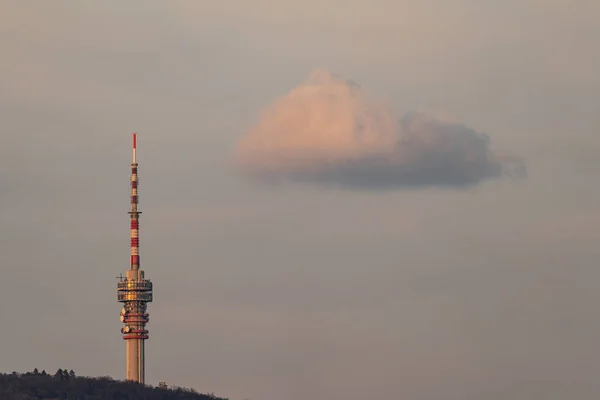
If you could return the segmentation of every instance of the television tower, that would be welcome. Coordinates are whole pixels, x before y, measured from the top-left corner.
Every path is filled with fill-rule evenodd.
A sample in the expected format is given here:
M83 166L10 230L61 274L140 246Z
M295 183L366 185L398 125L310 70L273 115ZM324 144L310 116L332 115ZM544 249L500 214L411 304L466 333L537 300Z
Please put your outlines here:
M137 141L136 133L133 133L133 160L131 166L131 210L129 211L130 221L130 269L126 271L126 276L118 277L117 290L118 301L123 303L120 319L126 325L120 330L126 343L126 380L138 382L143 384L145 380L145 352L144 343L149 337L145 326L149 320L149 315L147 311L147 303L153 300L153 287L152 282L144 277L144 271L140 269L139 242L139 217L141 213L137 210L138 202L138 181L136 153Z

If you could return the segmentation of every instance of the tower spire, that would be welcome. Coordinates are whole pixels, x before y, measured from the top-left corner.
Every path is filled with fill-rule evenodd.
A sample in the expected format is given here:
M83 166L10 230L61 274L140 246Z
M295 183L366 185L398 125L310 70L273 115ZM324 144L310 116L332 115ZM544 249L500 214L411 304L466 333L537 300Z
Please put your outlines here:
M141 213L137 210L138 200L138 176L137 169L138 167L136 154L137 146L137 133L133 133L132 138L132 152L131 177L131 209L129 213L130 215L130 236L131 240L130 253L130 270L138 270L140 265L139 248L139 217Z
M132 144L133 162L131 163L136 164L136 157L137 139L137 133L133 133L132 136Z
M126 277L120 277L117 284L118 296L118 301L124 303L121 313L121 320L125 325L121 332L126 343L126 379L140 383L145 383L145 352L144 341L149 338L145 325L150 320L147 311L147 303L153 300L153 286L150 280L144 278L144 271L140 269L139 244L139 217L141 213L138 209L138 167L136 155L137 147L137 134L133 132L132 141L131 188L131 208L129 212L130 220L130 268L126 272Z

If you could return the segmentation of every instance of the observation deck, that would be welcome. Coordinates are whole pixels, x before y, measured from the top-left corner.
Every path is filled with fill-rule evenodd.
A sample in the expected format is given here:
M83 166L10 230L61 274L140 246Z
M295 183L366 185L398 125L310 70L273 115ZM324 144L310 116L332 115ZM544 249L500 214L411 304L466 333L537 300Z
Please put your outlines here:
M153 286L151 281L146 279L140 280L128 280L124 278L118 281L117 286L118 294L117 292L118 302L125 302L135 301L148 302L152 302L153 298L153 294L152 292Z

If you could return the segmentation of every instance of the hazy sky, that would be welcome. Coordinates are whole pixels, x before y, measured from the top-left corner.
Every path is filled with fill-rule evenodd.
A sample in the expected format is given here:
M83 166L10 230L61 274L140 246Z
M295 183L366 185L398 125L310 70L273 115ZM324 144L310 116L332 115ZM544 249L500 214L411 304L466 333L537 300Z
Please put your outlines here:
M72 368L79 374L123 377L125 357L114 278L128 268L128 192L131 132L139 131L141 265L156 286L147 349L147 376L150 384L161 380L238 400L364 399L529 400L589 399L600 396L600 315L597 305L600 300L600 130L600 2L593 0L387 0L220 0L69 1L0 0L0 367L1 371ZM527 179L490 179L468 188L400 188L381 190L293 183L271 186L248 179L232 167L236 143L256 124L264 107L285 95L319 67L353 80L400 113L412 110L447 116L489 136L493 148L518 154L527 163Z

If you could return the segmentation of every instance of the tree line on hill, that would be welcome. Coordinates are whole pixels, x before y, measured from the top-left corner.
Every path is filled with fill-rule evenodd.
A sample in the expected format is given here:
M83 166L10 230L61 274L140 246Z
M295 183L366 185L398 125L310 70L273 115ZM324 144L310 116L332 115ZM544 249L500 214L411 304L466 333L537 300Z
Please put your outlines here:
M115 380L109 377L78 377L73 370L59 369L53 374L49 374L43 369L40 373L37 368L30 372L22 373L0 374L0 399L5 400L141 400L229 400L217 397L213 394L201 394L192 389L178 387L164 388L157 388L132 382Z

